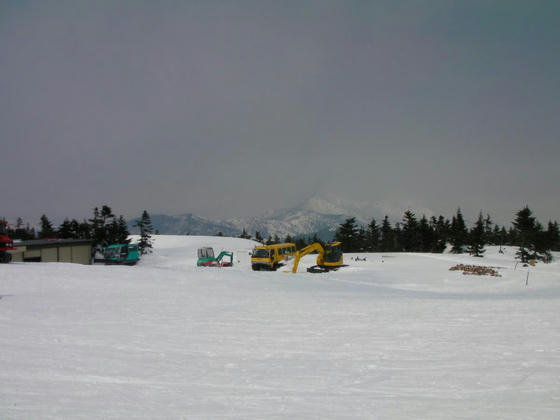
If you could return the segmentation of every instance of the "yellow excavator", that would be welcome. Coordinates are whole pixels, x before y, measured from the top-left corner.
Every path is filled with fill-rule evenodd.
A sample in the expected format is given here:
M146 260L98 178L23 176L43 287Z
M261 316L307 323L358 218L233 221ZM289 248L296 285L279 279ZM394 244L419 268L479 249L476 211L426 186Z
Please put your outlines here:
M342 242L335 242L322 246L320 243L316 242L296 252L292 273L296 273L297 271L300 259L304 256L315 251L318 252L317 260L317 264L311 267L307 268L307 271L311 273L322 273L337 269L343 266L343 261Z

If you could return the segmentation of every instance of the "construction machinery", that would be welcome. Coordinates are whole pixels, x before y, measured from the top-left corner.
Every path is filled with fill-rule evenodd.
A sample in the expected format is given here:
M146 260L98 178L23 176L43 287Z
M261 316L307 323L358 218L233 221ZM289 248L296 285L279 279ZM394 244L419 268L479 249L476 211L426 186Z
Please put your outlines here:
M335 242L328 244L322 245L317 242L297 251L292 272L296 274L300 260L304 256L313 252L318 252L316 263L317 264L306 269L311 273L322 273L337 269L343 266L343 261L342 242Z
M296 247L295 243L278 243L280 244L263 245L255 247L252 252L251 259L251 266L254 271L259 271L263 270L268 271L274 271L291 259L296 255Z
M138 244L114 244L108 246L105 250L104 255L105 265L135 265L139 261L140 257L138 248Z
M229 251L221 251L216 258L212 247L203 247L198 249L198 257L197 266L206 267L229 267L233 266L233 252ZM228 257L229 261L223 258Z
M13 242L11 238L7 234L7 222L3 220L0 223L0 263L9 263L12 259L12 255L8 251L17 249L13 247Z

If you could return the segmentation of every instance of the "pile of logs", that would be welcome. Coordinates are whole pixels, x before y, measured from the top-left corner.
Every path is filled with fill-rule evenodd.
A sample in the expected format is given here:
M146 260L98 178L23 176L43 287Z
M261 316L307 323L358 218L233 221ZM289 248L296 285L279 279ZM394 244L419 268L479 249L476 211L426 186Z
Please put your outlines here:
M489 267L472 265L458 264L458 265L451 267L449 271L457 271L462 270L464 275L488 275L496 277L501 277L501 275L497 272L496 267Z

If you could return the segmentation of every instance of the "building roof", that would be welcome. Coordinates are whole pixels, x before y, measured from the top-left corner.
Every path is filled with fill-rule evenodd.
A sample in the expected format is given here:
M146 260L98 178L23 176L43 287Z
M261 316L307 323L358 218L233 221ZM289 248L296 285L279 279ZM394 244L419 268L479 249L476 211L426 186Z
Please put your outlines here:
M16 247L25 247L29 248L36 247L49 247L68 246L84 244L84 245L93 243L88 239L35 239L37 240L14 241L13 246Z

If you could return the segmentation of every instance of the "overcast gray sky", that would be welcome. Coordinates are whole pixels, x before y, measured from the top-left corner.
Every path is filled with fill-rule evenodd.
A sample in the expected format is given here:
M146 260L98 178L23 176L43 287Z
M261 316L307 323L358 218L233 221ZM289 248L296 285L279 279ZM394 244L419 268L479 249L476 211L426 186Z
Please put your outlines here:
M116 213L135 218L142 212L176 214L190 212L209 217L249 217L267 210L290 207L314 195L329 193L355 200L370 201L385 209L428 209L451 217L459 205L467 218L474 219L481 209L503 223L511 221L514 212L528 204L541 221L560 220L560 121L560 1L473 0L379 1L263 1L61 1L0 1L0 158L2 174L0 216L34 222L44 213L54 220L89 217L93 207L109 204Z

